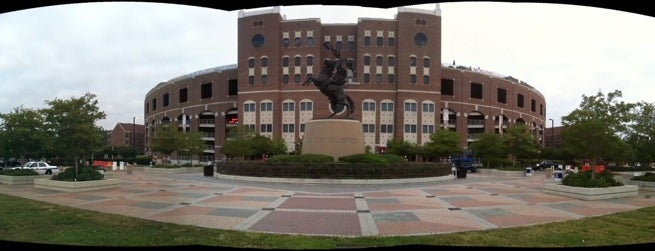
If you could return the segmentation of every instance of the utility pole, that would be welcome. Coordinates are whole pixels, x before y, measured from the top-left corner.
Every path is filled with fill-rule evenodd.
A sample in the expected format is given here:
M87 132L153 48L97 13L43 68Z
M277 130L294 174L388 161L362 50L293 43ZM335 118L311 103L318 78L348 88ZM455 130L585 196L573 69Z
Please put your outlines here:
M551 140L550 144L551 142L552 157L554 157L554 121L553 119L549 119L551 122Z
M133 117L133 123L132 138L133 150L138 153L136 149L136 138L135 121L136 117Z

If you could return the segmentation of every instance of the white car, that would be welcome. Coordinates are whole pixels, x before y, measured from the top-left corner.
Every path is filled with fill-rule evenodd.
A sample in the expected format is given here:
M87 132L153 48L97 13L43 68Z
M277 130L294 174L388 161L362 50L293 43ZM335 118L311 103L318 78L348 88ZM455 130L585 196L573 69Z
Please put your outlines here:
M29 161L31 162L27 162L21 166L13 168L14 169L31 169L36 171L40 174L49 174L47 175L53 174L58 172L58 167L56 166L49 165L48 163L41 161Z

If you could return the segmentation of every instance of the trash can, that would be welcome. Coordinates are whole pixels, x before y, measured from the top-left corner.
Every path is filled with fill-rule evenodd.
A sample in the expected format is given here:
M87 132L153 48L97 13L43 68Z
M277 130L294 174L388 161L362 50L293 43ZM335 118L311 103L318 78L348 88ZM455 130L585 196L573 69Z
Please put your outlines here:
M204 166L203 170L204 172L204 176L213 176L214 174L214 166L213 164L209 164L209 165Z
M525 172L525 176L533 176L533 169L530 167L526 167Z
M459 165L457 169L457 178L460 178L465 179L467 175L468 170L467 169L467 168L461 165Z
M554 173L554 181L558 183L561 183L563 176L563 171L561 170L555 170Z

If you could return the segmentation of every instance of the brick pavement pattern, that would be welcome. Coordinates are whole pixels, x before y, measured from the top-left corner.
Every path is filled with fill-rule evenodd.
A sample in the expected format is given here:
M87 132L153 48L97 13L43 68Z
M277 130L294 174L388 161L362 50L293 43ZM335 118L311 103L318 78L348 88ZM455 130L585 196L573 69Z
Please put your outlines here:
M333 185L296 185L251 183L228 181L213 177L204 177L202 173L170 174L148 174L141 172L126 173L118 171L110 173L109 178L121 179L120 188L71 193L36 189L31 185L0 185L0 193L72 207L157 221L219 229L272 233L332 236L397 236L426 235L522 226L578 219L633 210L644 207L655 206L655 199L641 193L636 197L590 201L543 193L543 184L555 182L543 175L520 177L498 177L490 174L472 173L466 178L419 184L386 186L350 185L342 191Z

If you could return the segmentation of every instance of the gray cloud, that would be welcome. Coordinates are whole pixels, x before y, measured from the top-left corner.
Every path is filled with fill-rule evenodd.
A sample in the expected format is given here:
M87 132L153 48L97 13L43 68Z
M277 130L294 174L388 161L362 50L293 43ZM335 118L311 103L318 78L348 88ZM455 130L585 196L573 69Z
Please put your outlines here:
M97 94L100 106L109 116L99 124L110 130L117 122L130 122L136 115L138 124L143 122L143 99L146 93L157 84L181 75L209 68L237 63L237 12L174 4L126 2L98 2L44 7L0 14L0 91L3 97L0 101L0 112L8 112L21 105L33 108L43 107L46 100L76 96L89 92ZM481 2L440 3L442 14L442 61L476 67L521 79L538 89L548 99L547 116L557 121L579 105L581 94L591 95L600 90L606 93L618 89L622 90L626 102L653 101L649 94L655 90L650 84L655 82L655 75L650 66L655 53L651 48L655 41L655 35L649 31L655 30L655 18L613 10L570 5ZM281 13L289 19L320 18L322 23L356 23L359 17L394 19L397 9L362 8L351 6L281 6ZM434 9L435 4L416 6L425 9Z

